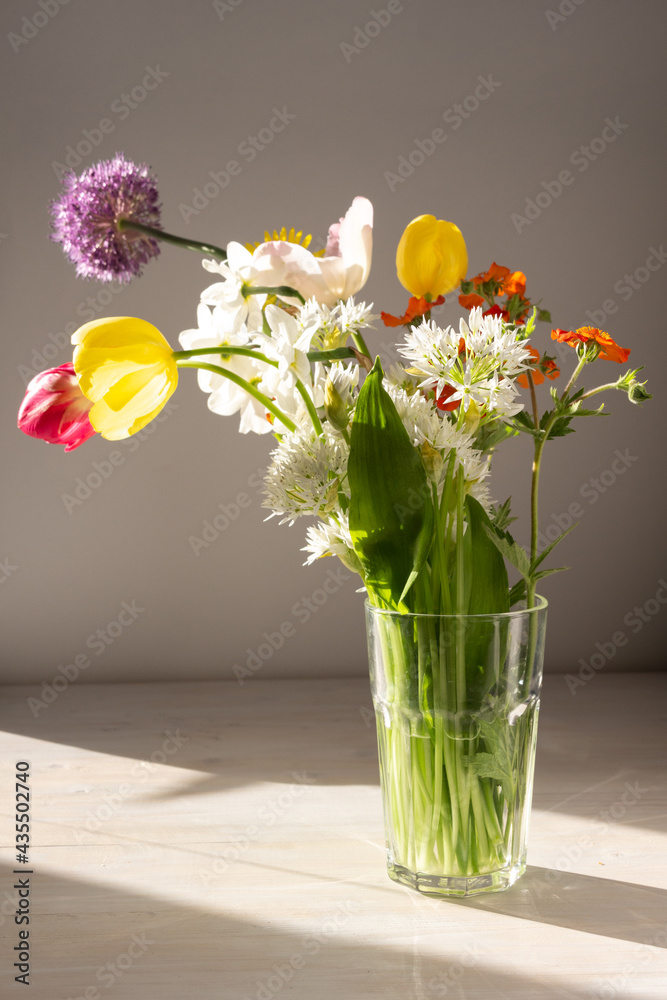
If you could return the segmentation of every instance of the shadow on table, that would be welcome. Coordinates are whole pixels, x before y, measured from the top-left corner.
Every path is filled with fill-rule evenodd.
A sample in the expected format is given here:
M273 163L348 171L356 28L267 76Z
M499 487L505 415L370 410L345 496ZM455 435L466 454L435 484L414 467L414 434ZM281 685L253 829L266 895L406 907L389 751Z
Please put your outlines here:
M523 877L507 892L453 900L456 905L497 913L585 932L663 948L667 947L667 890L593 876L542 868L529 865Z
M572 988L567 971L559 984L553 969L544 975L506 971L507 935L494 933L494 927L464 931L449 902L427 900L414 894L413 907L394 897L401 888L358 886L352 881L327 887L326 902L311 886L275 885L270 893L249 881L243 892L258 899L251 917L219 912L226 893L238 905L244 872L236 874L231 895L228 876L200 891L200 905L180 902L185 889L176 872L185 873L188 866L179 866L155 893L108 885L109 873L100 867L101 881L60 875L41 867L34 875L32 942L31 995L38 1000L53 997L99 997L111 987L144 1000L180 1000L187 995L202 1000L266 1000L284 992L295 1000L340 996L355 1000L376 996L389 1000L428 1000L436 996L486 997L498 1000L590 1000L592 983ZM121 876L129 882L145 880L151 865L138 844L134 858L126 858ZM624 973L594 983L599 990L630 986L637 970L624 962ZM308 924L295 931L288 930L282 908L288 893L293 912L309 913ZM529 945L518 930L513 939L516 957ZM2 884L9 890L17 876L1 866ZM656 994L632 991L633 1000L652 1000ZM197 886L197 871L189 870L188 891ZM386 894L393 900L374 899L371 894ZM369 927L377 941L368 941ZM9 892L3 910L11 906Z
M16 687L1 709L0 728L10 733L138 761L161 764L184 771L182 784L163 795L167 798L214 793L258 782L290 783L298 779L324 785L379 785L375 724L368 682L354 684L352 697L345 681L318 681L304 698L302 681L250 682L242 685L201 682L195 685L166 684L158 685L73 685L35 716ZM39 695L39 688L24 688L25 694Z

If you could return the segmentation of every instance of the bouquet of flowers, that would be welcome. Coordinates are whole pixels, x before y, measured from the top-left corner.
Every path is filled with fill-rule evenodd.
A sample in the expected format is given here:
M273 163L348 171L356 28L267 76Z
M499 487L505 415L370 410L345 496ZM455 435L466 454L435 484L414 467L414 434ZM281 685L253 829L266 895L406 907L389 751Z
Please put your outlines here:
M635 404L650 398L636 368L588 389L578 384L586 369L601 362L625 363L630 352L598 328L552 329L550 337L573 350L573 370L561 389L551 385L546 408L538 402L539 387L560 378L557 361L530 344L538 322L551 322L550 314L527 299L525 274L496 265L468 280L465 240L455 224L424 214L407 225L397 249L397 275L410 297L403 316L380 315L401 337L393 360L383 366L364 335L380 318L355 297L369 279L374 211L368 199L356 197L344 217L330 227L325 251L311 253L301 231L268 232L260 244L229 242L225 249L167 234L161 227L157 185L149 169L119 156L65 179L64 193L53 205L54 236L84 278L126 282L137 276L165 241L200 253L211 281L201 294L196 327L181 333L179 351L147 320L128 317L100 318L75 331L73 361L40 374L28 385L18 422L25 433L72 450L96 434L113 441L135 434L157 415L177 388L180 369L195 368L212 412L239 416L241 433L271 434L276 442L266 474L264 505L284 523L307 516L306 563L333 555L358 574L367 596L371 668L377 712L391 876L434 891L446 877L450 892L502 887L493 873L520 873L525 850L525 803L529 801L541 661L539 580L556 571L544 563L566 532L541 551L538 544L538 485L545 443L571 433L579 419L601 414L589 401L605 391L620 390ZM510 503L493 504L489 488L491 457L503 441L521 433L534 439L529 550L512 538ZM436 311L453 291L465 311L457 327L438 325ZM526 614L519 634L515 615ZM507 674L511 655L519 666Z

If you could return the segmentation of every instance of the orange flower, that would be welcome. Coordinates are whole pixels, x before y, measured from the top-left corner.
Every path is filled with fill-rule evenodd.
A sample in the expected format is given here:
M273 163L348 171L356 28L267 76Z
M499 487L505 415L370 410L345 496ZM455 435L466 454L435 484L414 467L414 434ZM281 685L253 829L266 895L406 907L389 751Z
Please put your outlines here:
M558 329L552 330L552 339L576 348L578 344L597 343L601 349L598 358L615 361L622 364L626 362L631 349L625 349L616 344L609 334L596 328L588 327L583 327L573 331Z
M532 381L534 385L539 385L544 382L545 376L551 380L559 377L560 371L554 359L547 357L546 355L541 358L539 352L530 345L526 346L535 362L535 367L531 366ZM523 373L517 377L518 384L525 388L529 388L529 383L527 373Z
M526 283L526 278L524 272L516 271L503 280L502 293L511 296L517 293L522 299L525 293Z
M476 307L484 304L486 300L480 296L474 293L462 295L459 296L459 303L463 308L471 310Z
M477 275L473 280L475 287L479 287L480 285L492 280L499 283L504 283L506 279L511 275L508 267L497 265L494 261L489 269L484 273Z
M457 391L455 386L449 385L445 385L441 393L436 400L436 405L439 410L447 412L452 412L460 406L461 402L461 397L449 403L448 399Z
M397 317L385 312L381 312L381 317L385 326L391 327L395 327L408 324L414 319L423 315L435 306L443 305L445 298L441 295L431 302L424 298L410 297L408 307L405 313L401 317Z
M499 316L508 323L510 320L510 316L508 312L504 309L497 305L495 305L483 312L483 316Z

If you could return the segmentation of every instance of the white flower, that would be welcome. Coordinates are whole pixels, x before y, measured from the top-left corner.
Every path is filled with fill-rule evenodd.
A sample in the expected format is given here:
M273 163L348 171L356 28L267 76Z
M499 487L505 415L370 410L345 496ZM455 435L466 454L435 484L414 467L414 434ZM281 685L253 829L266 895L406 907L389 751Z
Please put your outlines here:
M430 321L424 321L418 328L408 331L399 352L413 363L410 371L422 377L420 387L434 390L439 397L446 385L456 390L449 397L450 403L460 399L463 410L467 412L471 402L500 418L511 416L522 410L522 404L515 402L518 393L513 380L529 365L530 355L526 342L519 339L519 331L496 316L483 316L480 307L471 311L468 322L461 318L458 333L450 326L443 330Z
M347 514L340 514L337 520L320 521L316 524L308 527L306 535L306 546L301 550L310 553L304 565L310 565L317 559L328 556L337 556L348 560L353 553L353 544L349 529Z
M340 302L331 307L319 303L312 297L299 309L298 322L304 326L314 326L313 344L324 350L329 350L344 346L351 335L371 326L378 317L371 312L372 308L364 303L356 303L351 297L345 302Z
M253 332L262 330L262 308L266 300L266 294L244 294L244 288L254 285L275 287L284 283L284 268L281 259L266 256L256 260L254 255L239 243L230 242L227 247L227 260L223 262L208 260L203 261L204 268L210 272L222 275L225 280L209 286L202 294L201 301L229 314L229 322L233 329L238 329L243 323Z
M219 415L228 416L240 412L239 432L264 434L269 433L276 429L268 419L268 412L262 403L240 386L222 376L214 376L217 381L208 399L208 408ZM257 385L260 380L258 368L264 366L250 358L243 356L234 356L224 361L224 368L239 376L248 382Z
M321 374L318 372L319 377L323 380L325 386L329 379L347 407L352 405L352 390L358 386L360 371L359 365L352 363L347 365L342 362L338 361L332 364L327 368L322 367Z
M481 485L490 473L489 459L473 447L473 435L457 427L455 423L440 416L432 400L427 399L419 392L408 393L401 387L388 382L386 388L395 405L400 418L413 444L420 452L429 478L435 485L440 497L445 481L449 457L453 449L455 453L454 474L462 466L467 492L471 492L488 510L490 503L486 488Z
M325 515L340 511L339 491L349 498L349 488L347 484L347 469L348 449L343 439L325 423L323 436L318 436L310 425L305 422L294 432L285 434L271 457L271 462L265 479L266 495L263 506L268 508L276 515L283 515L281 522L287 521L291 523L300 515Z
M183 331L178 337L183 350L191 350L209 347L233 346L244 347L248 345L250 339L245 325L236 326L231 315L218 307L212 308L201 302L197 309L198 328ZM198 383L203 392L210 392L220 384L221 377L201 368L198 372ZM199 361L216 365L224 365L219 352L197 357Z
M310 364L307 355L315 328L313 324L305 327L285 310L274 305L267 305L265 311L265 316L271 330L271 336L264 334L257 335L256 341L266 356L278 362L278 370L282 379L288 378L288 373L292 373L302 381L310 379ZM294 380L288 380L293 385Z
M258 267L270 266L264 262L270 261L273 269L282 275L281 279L265 283L274 285L284 284L295 289L306 299L313 297L321 304L331 305L356 293L366 282L370 271L372 248L373 207L366 198L356 197L344 218L330 227L325 257L316 257L301 245L280 241L271 241L260 245L253 254L254 265Z

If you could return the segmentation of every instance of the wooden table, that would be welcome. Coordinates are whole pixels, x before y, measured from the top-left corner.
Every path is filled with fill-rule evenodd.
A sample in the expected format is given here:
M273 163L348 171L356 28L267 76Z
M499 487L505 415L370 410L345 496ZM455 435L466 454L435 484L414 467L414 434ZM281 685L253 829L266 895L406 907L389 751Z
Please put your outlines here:
M562 676L547 677L543 699L528 873L506 893L463 900L432 900L393 883L385 875L381 804L368 682L362 679L328 680L96 685L72 682L45 708L26 699L43 699L39 688L3 687L1 754L2 849L2 997L152 1000L270 1000L275 996L303 1000L478 998L665 1000L667 996L667 783L665 753L667 674L597 675L572 694ZM30 762L32 837L29 866L14 861L14 762ZM14 880L30 878L30 991L13 981L14 946L19 944Z

